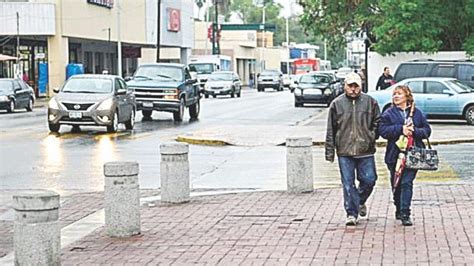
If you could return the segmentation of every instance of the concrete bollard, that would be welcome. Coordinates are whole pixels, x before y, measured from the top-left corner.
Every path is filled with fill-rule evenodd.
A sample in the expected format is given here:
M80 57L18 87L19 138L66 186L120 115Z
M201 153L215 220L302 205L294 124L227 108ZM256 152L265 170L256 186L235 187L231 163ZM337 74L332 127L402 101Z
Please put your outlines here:
M104 164L105 186L104 190L105 204L105 220L106 234L111 237L129 237L133 235L140 234L140 208L139 185L138 181L139 165L135 162L109 162Z
M14 261L15 265L60 265L60 225L58 221L59 214L60 198L59 194L48 190L30 190L19 193L13 196L13 208L15 211L14 234Z
M190 180L188 156L189 149L188 144L182 143L164 143L160 145L161 159L161 165L160 169L161 173L161 201L169 203L180 203L189 202L190 198Z
M313 169L312 140L310 137L301 137L299 138L287 138L286 142L287 150L287 191L290 193L295 193L312 192L314 188L313 183Z

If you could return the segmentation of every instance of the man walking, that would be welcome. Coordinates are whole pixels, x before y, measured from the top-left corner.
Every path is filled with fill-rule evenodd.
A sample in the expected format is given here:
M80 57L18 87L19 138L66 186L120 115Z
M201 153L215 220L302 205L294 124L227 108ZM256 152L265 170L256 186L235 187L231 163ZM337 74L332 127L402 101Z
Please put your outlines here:
M379 78L376 86L376 90L383 90L396 83L394 79L393 76L390 75L390 71L389 67L384 67L384 71L382 75Z
M367 209L365 204L373 189L377 178L374 156L375 150L375 142L378 137L377 131L378 123L380 119L380 111L376 101L371 97L365 94L361 93L361 77L356 73L351 73L346 76L344 87L345 94L338 97L333 101L329 109L326 137L325 152L326 160L332 162L334 161L336 150L343 188L344 202L344 206L347 216L346 225L357 225L359 214L362 218L367 215ZM356 175L359 182L359 187L356 187L355 183Z

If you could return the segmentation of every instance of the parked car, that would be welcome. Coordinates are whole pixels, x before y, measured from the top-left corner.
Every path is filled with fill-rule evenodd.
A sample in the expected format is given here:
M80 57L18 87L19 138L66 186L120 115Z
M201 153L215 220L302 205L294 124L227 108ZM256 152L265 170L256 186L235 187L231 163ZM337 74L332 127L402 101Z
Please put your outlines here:
M235 73L231 71L220 71L214 72L208 76L208 79L204 87L204 92L205 98L208 98L211 94L215 99L217 95L229 95L233 98L236 94L239 98L241 95L241 82L239 76Z
M192 77L187 67L181 64L163 63L148 64L140 65L136 71L132 79L128 81L128 85L133 89L136 97L137 105L137 109L142 111L144 118L150 118L153 111L158 111L171 112L175 121L182 121L184 116L185 108L189 107L189 114L192 119L197 119L200 111L200 88L196 78Z
M310 74L303 74L296 83L297 87L296 87L294 92L295 102L295 107L302 107L306 103L325 104L329 106L333 99L341 93L338 90L337 85L340 83L331 79L328 75L324 74L308 73Z
M48 123L50 132L59 132L61 125L71 125L75 127L84 126L106 126L108 132L116 132L120 123L124 123L127 130L133 129L135 121L136 107L135 98L132 91L121 77L110 75L103 75L83 74L70 77L60 89L54 89L57 95L50 100L48 106Z
M405 79L391 86L384 90L378 91L371 91L368 94L377 100L380 110L384 111L391 106L393 89L399 85L407 85L412 90L414 97L416 106L424 112L428 117L435 118L457 118L465 119L469 125L474 125L474 89L468 86L464 83L456 79L450 78L436 78L424 77L422 78L417 78Z
M336 76L335 71L317 71L313 73L322 74L329 76L331 80L330 79L330 83L334 84L334 87L336 91L336 94L339 95L343 93L344 91L344 80L341 80Z
M282 76L281 72L274 70L264 70L263 72L258 75L258 80L257 91L265 91L266 88L271 88L278 91L282 91L283 89L283 85Z
M284 87L290 88L291 82L292 84L291 76L287 74L283 74L282 79L283 88Z
M448 61L442 60L413 60L405 63L401 63L397 68L394 75L394 79L398 82L408 78L425 77L442 77L455 78L474 88L474 62L459 60L458 61L452 60Z
M338 69L335 74L338 79L340 80L344 80L347 75L348 74L352 72L354 72L352 68L346 67L342 67Z
M35 97L33 89L21 79L16 79L2 78L0 81L0 110L5 110L10 113L17 109L24 108L29 112L33 110L33 106L35 101Z

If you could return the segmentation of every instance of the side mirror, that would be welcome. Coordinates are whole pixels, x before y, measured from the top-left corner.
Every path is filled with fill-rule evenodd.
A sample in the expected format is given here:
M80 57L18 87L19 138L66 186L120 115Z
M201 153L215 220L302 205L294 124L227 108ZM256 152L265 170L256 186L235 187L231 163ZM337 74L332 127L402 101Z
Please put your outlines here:
M128 81L132 80L132 77L131 76L127 76L123 79L126 81Z
M55 93L59 93L59 88L53 88L53 92Z
M197 83L197 79L190 79L186 81L186 84L193 84Z
M125 90L118 90L117 93L117 95L126 95L127 91Z
M299 83L299 82L295 80L294 83L296 85L300 84Z
M442 94L448 94L450 96L454 95L454 93L448 89L444 89L442 92L444 93Z

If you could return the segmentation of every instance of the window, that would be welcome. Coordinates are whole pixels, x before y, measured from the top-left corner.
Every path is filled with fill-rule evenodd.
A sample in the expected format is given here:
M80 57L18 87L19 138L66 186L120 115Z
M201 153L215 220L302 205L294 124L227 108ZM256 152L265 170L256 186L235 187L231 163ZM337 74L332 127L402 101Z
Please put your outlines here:
M423 81L412 81L407 84L410 89L411 89L412 93L423 93Z
M470 81L474 81L474 66L472 65L459 65L458 68L458 78L459 80Z
M426 84L427 93L430 94L443 94L443 90L448 89L445 85L439 82L431 81L427 81Z
M438 77L454 77L455 75L455 69L454 65L439 65L434 68L433 75L431 76Z
M18 81L14 81L14 88L15 90L19 89L23 89L22 88L19 82Z
M409 78L420 77L422 77L426 75L425 73L428 65L426 64L401 64L397 70L395 77L396 80L399 81Z

